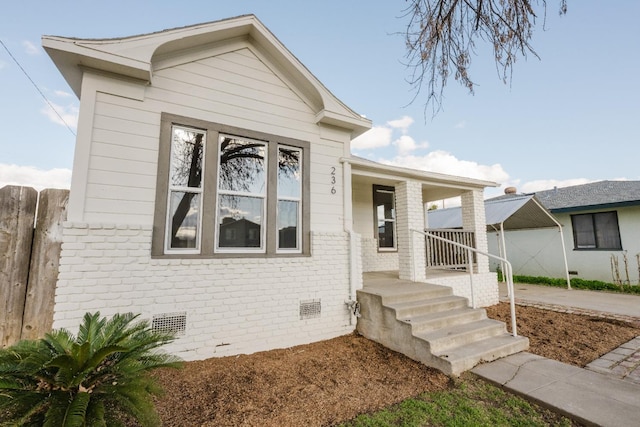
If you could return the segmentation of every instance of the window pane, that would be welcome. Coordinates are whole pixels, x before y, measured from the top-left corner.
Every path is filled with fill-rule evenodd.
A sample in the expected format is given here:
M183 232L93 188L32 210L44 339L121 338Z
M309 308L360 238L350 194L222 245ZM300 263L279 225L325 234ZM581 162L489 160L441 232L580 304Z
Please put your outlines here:
M596 248L596 244L595 235L593 227L593 219L591 214L587 214L585 215L576 215L572 216L573 225L576 248Z
M278 208L277 218L278 226L278 249L298 249L298 214L299 202L291 201L278 201Z
M219 208L218 219L219 223L218 246L222 248L263 248L262 241L263 211L264 199L258 197L254 197L227 195L220 195L219 200Z
M172 132L171 163L171 177L170 182L172 186L191 187L195 187L199 188L201 186L202 170L203 148L205 141L205 133L180 127L173 127Z
M378 220L378 244L380 248L395 248L394 235L394 222L390 221Z
M394 198L394 193L389 191L376 190L376 200L378 220L386 219L391 220L395 219Z
M301 151L299 149L287 148L279 148L278 165L278 193L279 197L283 197L300 198L301 193L300 158Z
M230 191L254 194L265 194L266 188L266 169L265 165L266 157L266 148L265 143L254 141L240 139L233 137L220 135L220 160L219 181L218 185L220 190Z
M395 209L394 202L395 194L393 188L379 188L374 185L374 204L376 224L376 230L379 248L396 249L395 234Z
M200 195L195 193L180 192L172 191L170 195L170 227L171 232L169 239L171 249L182 248L187 248L194 249L198 247L198 232L200 224Z
M594 214L595 225L596 229L596 235L598 248L603 249L621 249L621 243L616 212L606 212L604 213L600 213Z

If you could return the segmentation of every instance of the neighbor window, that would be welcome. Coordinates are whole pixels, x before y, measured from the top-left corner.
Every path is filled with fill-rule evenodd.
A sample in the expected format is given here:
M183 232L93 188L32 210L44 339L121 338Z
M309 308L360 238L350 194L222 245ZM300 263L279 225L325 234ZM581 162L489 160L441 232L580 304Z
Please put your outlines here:
M615 250L621 250L622 248L618 224L617 211L571 215L573 229L574 241L574 245L575 249L592 249Z
M374 221L375 231L378 242L378 247L380 251L388 251L397 249L396 242L396 238L395 201L395 191L393 187L378 186L374 185L373 189Z
M167 255L240 256L309 253L308 227L309 223L308 191L309 185L309 146L307 142L166 114L162 118L152 250L154 256Z

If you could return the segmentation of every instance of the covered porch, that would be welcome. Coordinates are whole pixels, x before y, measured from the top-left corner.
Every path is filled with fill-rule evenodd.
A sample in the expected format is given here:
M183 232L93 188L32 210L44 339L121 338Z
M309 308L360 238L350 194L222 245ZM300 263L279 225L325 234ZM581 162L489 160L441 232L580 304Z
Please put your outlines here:
M448 286L452 288L455 295L467 298L475 306L488 306L498 302L498 288L495 273L489 273L489 260L483 255L473 255L468 259L468 252L425 235L425 231L429 229L427 207L438 201L460 196L463 221L462 229L439 236L474 248L482 252L488 251L483 193L485 187L498 185L492 182L421 171L382 164L353 156L343 161L351 179L349 200L352 218L346 220L359 237L361 269L365 286L376 278L372 273L381 272L385 276L397 271L397 279ZM474 273L474 279L470 278L469 269ZM474 291L470 290L472 279Z

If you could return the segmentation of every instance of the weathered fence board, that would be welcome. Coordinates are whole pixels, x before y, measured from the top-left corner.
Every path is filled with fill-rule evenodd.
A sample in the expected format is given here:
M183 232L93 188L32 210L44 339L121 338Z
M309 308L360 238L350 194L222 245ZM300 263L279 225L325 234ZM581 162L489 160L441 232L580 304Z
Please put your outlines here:
M21 338L22 320L26 293L36 206L38 193L34 188L12 186L5 186L0 191L0 319L0 347L12 344Z
M22 325L21 339L34 339L42 337L51 330L53 315L55 288L57 279L62 239L63 222L66 218L66 212L69 194L69 190L53 189L46 189L40 192L37 218L33 241L33 245Z
M69 190L50 189L42 190L39 195L34 188L14 186L6 186L0 189L0 348L11 345L22 339L33 339L40 338L51 329L53 317L55 290L57 280L62 239L62 226L66 218Z

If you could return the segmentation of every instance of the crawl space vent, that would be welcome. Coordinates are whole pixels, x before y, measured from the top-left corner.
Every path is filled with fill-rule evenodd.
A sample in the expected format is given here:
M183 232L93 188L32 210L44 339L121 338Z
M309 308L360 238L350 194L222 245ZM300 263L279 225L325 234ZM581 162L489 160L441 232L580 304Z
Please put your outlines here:
M154 332L173 333L177 336L184 335L186 330L186 312L179 312L177 313L167 313L154 315L152 321L152 329Z
M315 300L308 300L300 302L300 320L318 318L321 316L321 299Z

